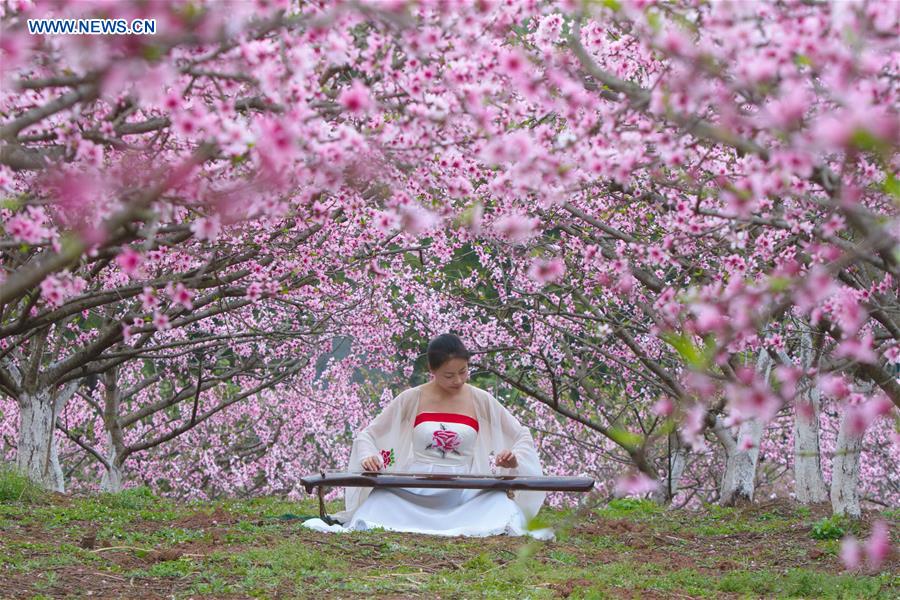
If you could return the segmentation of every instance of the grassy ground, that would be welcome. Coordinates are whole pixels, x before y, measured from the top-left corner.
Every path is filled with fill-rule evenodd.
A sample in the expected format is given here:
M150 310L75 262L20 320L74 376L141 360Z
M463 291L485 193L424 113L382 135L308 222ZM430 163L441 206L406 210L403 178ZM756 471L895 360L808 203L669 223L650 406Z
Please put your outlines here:
M900 594L900 560L895 553L879 574L847 573L836 558L839 543L836 538L837 527L822 527L825 507L807 508L773 503L740 510L711 507L699 512L664 511L646 503L625 500L593 511L553 542L528 541L522 537L448 538L384 532L320 533L303 528L298 520L283 517L316 513L314 501L293 503L273 498L194 504L177 503L157 498L142 488L118 494L81 497L42 494L0 482L0 598L351 598L367 596L449 598L678 598L711 597L898 598ZM564 523L571 512L543 510L540 517L549 525ZM866 536L874 514L857 524L830 523ZM900 516L896 511L882 514L896 532Z

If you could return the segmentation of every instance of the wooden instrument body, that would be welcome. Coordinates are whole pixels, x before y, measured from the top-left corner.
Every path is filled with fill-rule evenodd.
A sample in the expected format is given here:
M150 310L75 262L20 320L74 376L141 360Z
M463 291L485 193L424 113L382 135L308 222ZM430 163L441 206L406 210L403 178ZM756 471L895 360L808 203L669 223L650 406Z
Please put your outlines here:
M485 489L511 492L517 490L579 492L589 492L594 484L594 479L583 477L555 476L532 476L465 474L379 472L366 471L362 472L327 472L323 471L318 474L303 477L299 480L309 494L317 488L321 518L330 524L332 520L326 515L324 505L324 488L329 487L415 488L476 489Z

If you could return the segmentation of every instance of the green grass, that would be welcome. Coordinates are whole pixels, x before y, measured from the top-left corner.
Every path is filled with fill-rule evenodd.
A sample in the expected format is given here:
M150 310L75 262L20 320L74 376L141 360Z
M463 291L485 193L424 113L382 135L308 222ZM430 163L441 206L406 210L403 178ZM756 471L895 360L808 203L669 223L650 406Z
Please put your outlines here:
M125 581L168 597L320 598L389 595L398 597L493 598L641 598L649 595L715 598L725 594L743 597L850 598L896 598L900 590L895 560L878 574L847 573L837 560L838 538L813 539L811 532L819 521L808 509L779 507L744 510L708 506L699 512L670 511L645 501L615 500L577 521L567 536L548 543L522 538L447 538L374 531L327 535L303 528L298 519L284 519L286 515L316 515L316 501L293 502L276 498L180 503L155 496L144 487L123 492L65 499L20 496L0 504L0 516L11 534L0 536L0 598L22 589L35 597L116 595L102 586L102 575L109 574L113 586ZM542 526L563 524L573 516L573 510L545 510L541 511ZM79 540L88 532L96 532L96 548L81 548ZM897 527L898 513L886 511L880 515ZM330 503L329 511L341 509L339 503Z
M651 501L626 498L612 500L604 507L595 511L602 516L612 518L628 518L642 520L663 513L665 509Z
M0 465L0 503L8 503L12 502L32 504L41 501L45 496L45 491L32 482L10 465Z
M816 522L812 527L810 535L813 539L822 540L834 540L841 539L850 530L849 519L838 515L832 515L832 516L824 518Z

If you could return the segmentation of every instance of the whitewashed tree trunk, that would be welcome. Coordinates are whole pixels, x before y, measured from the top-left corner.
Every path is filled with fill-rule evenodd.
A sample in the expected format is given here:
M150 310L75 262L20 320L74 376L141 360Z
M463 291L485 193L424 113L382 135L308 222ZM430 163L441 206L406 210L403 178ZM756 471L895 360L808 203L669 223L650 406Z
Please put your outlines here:
M793 429L794 439L794 465L795 497L802 504L821 503L828 500L828 490L822 473L819 434L819 422L821 406L819 388L813 383L808 381L806 387L798 395L795 401ZM814 365L814 350L811 336L807 333L801 337L799 352L800 366L804 372ZM807 405L806 413L796 408L801 402ZM790 362L787 356L782 353L783 360Z
M105 401L104 399L103 419L106 430L107 448L105 459L105 471L101 481L101 489L107 492L116 493L123 490L123 465L127 452L124 440L124 434L119 418L121 402L121 391L118 385L118 369L114 368L104 373Z
M685 445L681 443L680 439L676 432L669 433L669 441L671 452L669 463L669 474L668 479L665 483L667 487L667 501L671 501L678 492L681 478L685 469L688 449Z
M726 453L726 466L720 484L720 504L724 506L732 506L751 503L754 495L760 443L764 432L764 424L757 418L750 419L741 423L736 439L732 437L718 417L713 431L724 446ZM772 371L773 360L767 351L761 350L757 357L756 370L763 374L763 378L768 381ZM749 448L743 449L744 440L750 442Z
M105 492L117 493L123 490L123 470L122 466L119 462L116 446L112 440L112 435L107 431L108 449L106 455L106 463L104 473L101 479L101 490Z
M65 492L64 477L59 460L54 432L56 415L54 399L47 390L31 394L22 394L19 399L20 418L18 435L17 468L30 479L47 489L59 492Z
M858 491L859 469L859 460L864 436L851 432L848 416L848 411L845 410L840 425L833 462L831 489L831 500L833 513L839 515L845 515L855 518L861 517L860 499Z
M746 504L752 502L755 490L755 481L759 452L759 446L764 427L758 419L752 419L741 424L737 438L735 441L721 425L722 432L729 437L730 444L725 443L726 455L726 467L720 485L720 505L731 506ZM745 439L753 441L753 446L745 450L740 449L738 444ZM718 433L720 441L722 436Z
M820 403L818 390L814 388L808 393L808 397L800 399L801 402L809 402L812 415L804 415L795 409L794 426L794 462L795 496L798 501L805 504L826 502L828 498L828 491L822 474L819 437L819 425Z
M17 468L34 482L47 489L65 493L64 475L59 460L55 433L57 416L61 413L67 402L75 393L79 386L79 382L73 382L55 392L45 388L21 393L17 399L20 412L17 457Z

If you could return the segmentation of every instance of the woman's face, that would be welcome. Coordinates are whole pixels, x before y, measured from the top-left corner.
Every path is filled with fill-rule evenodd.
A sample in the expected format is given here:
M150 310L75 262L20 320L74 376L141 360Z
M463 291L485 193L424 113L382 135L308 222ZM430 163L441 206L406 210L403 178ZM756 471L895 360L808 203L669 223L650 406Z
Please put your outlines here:
M437 369L432 371L435 383L444 391L450 394L458 392L468 379L468 360L460 358L452 358L446 362Z

